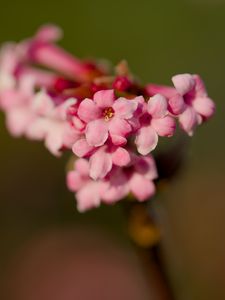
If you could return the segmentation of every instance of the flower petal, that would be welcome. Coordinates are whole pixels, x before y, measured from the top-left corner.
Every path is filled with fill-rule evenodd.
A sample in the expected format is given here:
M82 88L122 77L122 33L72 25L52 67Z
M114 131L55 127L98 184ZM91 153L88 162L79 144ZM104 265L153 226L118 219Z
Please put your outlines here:
M64 128L65 128L63 123L57 122L58 121L48 120L46 124L46 132L45 145L48 150L54 155L56 156L60 156L62 153L61 154L61 149L64 145L63 146Z
M155 187L154 183L150 180L139 174L134 174L131 178L129 184L130 182L130 188L135 197L140 201L144 201L147 200L152 197L155 193Z
M93 100L85 98L80 104L78 110L78 115L80 118L82 120L88 123L89 122L95 120L99 118L101 114L99 109L96 105Z
M127 143L127 139L123 137L118 135L110 134L111 140L112 143L116 146L121 146L126 144Z
M187 93L192 90L195 84L195 81L192 75L190 74L180 74L172 77L172 81L177 91L182 95L186 94Z
M153 84L148 84L145 89L149 96L153 96L157 94L160 94L168 98L169 98L175 95L176 93L176 89L172 87L168 86L159 85Z
M96 182L91 181L84 185L84 187L79 190L76 195L77 203L77 208L79 212L83 212L92 208L98 207L100 204L99 188L99 184Z
M94 147L89 145L86 140L87 139L80 139L73 145L72 149L73 153L79 157L84 157L88 155L93 151Z
M128 119L132 118L132 117L138 106L138 101L137 101L134 99L130 100L130 99L123 98L119 98L114 102L113 107L113 108L115 112L116 116L117 116L124 119Z
M115 90L110 89L112 90L102 90L95 93L93 98L95 103L96 103L98 107L103 108L112 107L115 98L114 91Z
M213 101L210 98L206 97L197 97L193 102L193 106L197 113L198 113L204 117L207 118L209 118L214 114L215 110L215 105Z
M111 156L106 150L104 146L103 148L101 148L92 155L90 159L90 177L94 179L95 180L104 178L109 172L112 168L112 160Z
M148 102L148 113L154 118L161 118L165 116L167 112L168 103L166 98L163 95L157 94L156 95L150 98Z
M126 137L128 133L132 131L131 125L125 120L115 117L109 122L109 129L110 135L114 135L119 136L124 138Z
M9 131L13 136L18 137L22 135L26 134L27 131L29 127L33 120L33 116L29 110L25 107L20 107L22 108L16 108L11 110L7 112L6 117L6 125Z
M112 158L113 164L117 165L118 166L125 166L129 164L131 160L129 152L125 149L121 147L118 147L112 154Z
M32 110L37 114L43 116L49 116L52 112L54 108L54 102L46 92L45 90L41 90L33 97L32 106Z
M174 119L175 118L173 118L169 116L165 116L164 118L158 119L152 119L151 124L152 127L154 128L158 135L162 136L166 136L169 137L173 135L175 131L176 127L176 123Z
M81 188L83 186L84 182L81 177L79 173L76 171L71 171L67 173L67 179L66 177L67 185L68 189L73 192L75 192Z
M129 192L129 188L127 179L125 175L120 168L117 168L112 171L112 174L110 174L110 178L101 185L100 192L101 197L104 203L111 204L123 199Z
M134 166L137 173L138 173L145 176L145 178L147 178L151 180L158 178L158 174L155 161L153 157L151 155L147 155L149 156L141 157L136 161L136 162Z
M184 111L185 107L185 103L183 97L179 94L178 93L173 96L174 97L169 98L169 102L168 100L169 105L169 109L172 114L176 115L180 114Z
M108 123L101 119L99 119L88 123L88 124L86 128L86 138L89 145L97 147L103 145L106 141L108 137Z
M145 155L149 154L150 152L156 148L158 141L158 136L155 130L150 126L148 126L140 128L138 132L135 140L135 144L137 145L137 149L140 154Z
M71 149L74 144L78 139L79 141L80 136L75 129L70 123L65 123L64 126L63 140L63 144L67 149Z
M183 113L179 116L179 121L184 131L186 131L191 137L193 134L193 132L198 123L197 113L195 112L193 108L189 107L187 107Z
M193 75L194 80L195 78L195 91L196 97L207 97L207 93L205 85L203 81L199 75L195 74L196 75Z
M51 25L42 26L38 31L35 36L35 39L42 42L54 42L58 40L62 37L63 34L61 28L58 27L54 25L49 24Z
M84 177L89 177L89 169L90 169L88 160L84 159L77 159L75 162L75 168L77 172L79 172L80 175Z

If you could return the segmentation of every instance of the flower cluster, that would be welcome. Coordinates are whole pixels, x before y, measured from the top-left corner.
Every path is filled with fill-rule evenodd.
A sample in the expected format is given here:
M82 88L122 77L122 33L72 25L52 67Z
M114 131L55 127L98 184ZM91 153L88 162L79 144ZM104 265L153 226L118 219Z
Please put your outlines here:
M154 159L151 153L157 146L159 137L172 137L175 132L177 120L185 132L192 135L196 126L204 122L213 115L215 108L213 101L208 97L204 84L198 75L183 74L174 76L172 80L174 87L170 87L151 84L144 86L134 79L125 62L121 62L112 73L106 65L95 61L79 60L59 47L55 43L61 36L61 30L54 26L43 26L34 37L17 44L11 43L3 46L0 53L0 108L5 113L7 127L11 134L18 137L23 135L30 139L43 141L51 153L58 156L64 151L69 150L74 154L74 168L68 172L67 183L70 190L76 193L77 205L80 212L98 206L103 202L109 204L116 202L131 194L140 201L148 200L155 192L154 180L158 177Z

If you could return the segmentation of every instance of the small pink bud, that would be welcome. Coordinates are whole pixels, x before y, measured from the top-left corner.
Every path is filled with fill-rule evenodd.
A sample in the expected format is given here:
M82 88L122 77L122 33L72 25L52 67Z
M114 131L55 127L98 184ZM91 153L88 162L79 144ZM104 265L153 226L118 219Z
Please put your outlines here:
M131 82L128 78L123 76L119 76L118 78L117 76L113 83L113 88L120 91L124 91L128 90L131 86Z

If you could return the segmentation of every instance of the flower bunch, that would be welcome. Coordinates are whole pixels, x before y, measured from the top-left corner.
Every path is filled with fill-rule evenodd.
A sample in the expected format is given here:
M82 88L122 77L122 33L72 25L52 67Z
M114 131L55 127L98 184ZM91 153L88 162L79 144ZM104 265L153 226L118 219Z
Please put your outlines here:
M121 62L112 73L105 64L94 61L79 60L55 44L61 36L61 30L54 26L45 26L40 28L33 38L17 43L10 43L3 46L0 55L0 107L5 114L7 127L11 134L18 137L23 135L32 140L43 140L46 146L52 154L59 156L63 151L70 150L75 157L73 169L67 173L67 183L70 190L75 192L79 211L84 211L93 207L99 206L101 202L112 204L122 199L131 193L140 201L146 200L153 196L155 192L154 181L157 177L157 171L152 152L157 146L159 137L172 137L175 132L177 120L185 132L192 135L196 126L206 121L213 115L215 108L213 101L209 98L202 80L198 75L183 74L172 77L173 87L162 86L153 84L143 85L138 82L130 72L125 62Z

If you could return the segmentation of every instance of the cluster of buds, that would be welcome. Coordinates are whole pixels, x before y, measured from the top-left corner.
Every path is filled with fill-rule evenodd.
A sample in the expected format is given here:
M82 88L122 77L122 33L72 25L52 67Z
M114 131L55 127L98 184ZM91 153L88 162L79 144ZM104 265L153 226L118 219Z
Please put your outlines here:
M151 153L157 146L159 137L172 137L175 132L177 121L187 134L192 135L196 126L201 124L207 120L213 115L215 108L213 101L209 98L202 80L198 75L184 74L172 76L173 87L150 84L143 86L133 77L124 61L119 64L113 72L104 64L94 61L79 60L59 47L55 43L61 36L61 30L54 26L43 26L33 38L17 43L10 43L3 45L0 55L0 106L6 117L6 126L12 135L18 137L22 135L32 140L43 140L46 146L52 154L58 156L64 151L69 150L75 158L73 169L68 172L67 179L68 188L76 193L77 205L80 212L98 206L102 203L112 204L124 198L130 194L140 201L144 201L152 197L156 191L154 181L157 177L157 171L154 159Z

